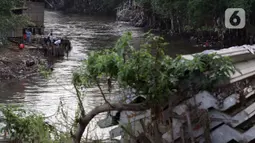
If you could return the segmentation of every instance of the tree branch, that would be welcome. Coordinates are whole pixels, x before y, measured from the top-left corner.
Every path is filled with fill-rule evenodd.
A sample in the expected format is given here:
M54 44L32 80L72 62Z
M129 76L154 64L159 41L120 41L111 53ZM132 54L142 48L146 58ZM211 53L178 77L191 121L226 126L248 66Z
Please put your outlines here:
M103 97L104 101L108 104L113 108L114 108L112 104L107 100L105 94L104 94L102 89L98 81L96 79L96 83Z
M113 106L111 106L107 103L104 104L96 107L92 110L85 116L81 116L78 125L78 127L75 134L73 138L73 143L80 143L81 139L86 127L87 127L89 123L94 117L100 113L111 111L120 111L118 110L127 111L144 111L150 109L151 107L148 103L130 104L114 103L110 104ZM170 117L183 120L187 120L187 114L185 119L185 116L175 115L171 113L170 113L169 117ZM213 118L212 120L221 121L224 119ZM189 120L189 115L188 118Z
M75 91L76 89L76 93L78 100L78 104L80 108L81 112L81 116L83 116L84 118L85 114L85 109L82 102L81 97L80 91L78 89L76 85L74 85Z
M88 113L85 117L81 117L79 124L78 122L78 127L76 131L75 136L73 139L73 143L80 143L82 136L85 130L85 129L89 123L94 117L100 113L111 111L120 111L118 110L127 111L144 111L150 109L150 107L149 105L144 103L136 104L128 104L116 103L110 104L113 106L111 106L107 103L104 104L96 107Z

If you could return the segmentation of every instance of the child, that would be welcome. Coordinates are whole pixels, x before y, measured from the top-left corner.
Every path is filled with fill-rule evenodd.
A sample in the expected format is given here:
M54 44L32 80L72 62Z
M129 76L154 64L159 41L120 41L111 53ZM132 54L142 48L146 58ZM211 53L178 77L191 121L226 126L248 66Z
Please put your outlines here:
M25 34L24 32L23 37L24 43L27 39L26 32Z

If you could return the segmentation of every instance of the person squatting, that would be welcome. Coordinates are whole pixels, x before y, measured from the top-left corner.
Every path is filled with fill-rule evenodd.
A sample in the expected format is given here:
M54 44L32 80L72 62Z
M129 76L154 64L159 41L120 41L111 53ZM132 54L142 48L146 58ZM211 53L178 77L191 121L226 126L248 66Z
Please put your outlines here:
M53 46L53 45L57 47L59 47L62 41L62 39L59 39L53 36L53 34L52 29L51 32L47 35L48 36L44 38L44 43L49 46Z

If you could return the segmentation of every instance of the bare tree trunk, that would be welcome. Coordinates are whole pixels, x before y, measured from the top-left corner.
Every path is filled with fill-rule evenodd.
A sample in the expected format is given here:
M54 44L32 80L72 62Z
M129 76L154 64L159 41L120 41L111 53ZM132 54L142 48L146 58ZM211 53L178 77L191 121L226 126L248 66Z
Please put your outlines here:
M191 125L190 114L188 110L185 115L186 115L187 122L188 126L189 134L191 141L191 143L195 143L193 136L192 129L192 123Z
M170 14L171 26L171 30L173 33L175 29L174 24L174 18L173 13Z
M88 124L87 122L87 124L81 123L79 121L78 127L76 133L73 137L73 143L80 143L81 139L86 127Z
M159 129L159 125L158 121L159 123L158 119L157 122L156 120L154 124L155 136L155 141L158 142L163 142L162 135L162 133L160 133Z

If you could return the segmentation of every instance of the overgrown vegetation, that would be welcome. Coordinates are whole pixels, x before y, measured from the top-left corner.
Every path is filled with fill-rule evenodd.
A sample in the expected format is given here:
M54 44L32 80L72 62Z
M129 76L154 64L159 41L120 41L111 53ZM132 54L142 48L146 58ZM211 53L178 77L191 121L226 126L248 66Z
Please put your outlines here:
M216 48L221 48L233 46L237 45L250 44L254 44L255 42L253 38L255 34L254 26L255 22L254 20L255 14L254 8L255 8L255 0L248 0L244 1L240 0L217 0L213 1L207 0L143 0L134 0L133 5L126 15L130 15L129 13L133 11L132 17L128 19L135 25L138 26L144 26L155 29L163 33L174 36L180 36L188 38L192 38L191 41L196 45L202 46L205 42L209 42L210 45ZM224 21L225 11L228 8L243 8L246 12L246 24L245 28L237 30L233 29L229 29L225 27ZM126 7L124 11L128 11L126 9L130 9L130 7Z
M150 109L155 112L158 108L163 108L170 102L178 104L177 99L189 97L202 90L209 90L221 82L228 79L230 74L234 73L234 67L229 58L214 54L204 55L206 54L199 54L195 55L193 60L188 60L180 56L176 58L172 58L164 54L163 47L167 45L162 37L147 33L145 42L138 50L133 48L129 41L132 39L131 33L127 33L120 38L112 49L103 50L90 53L88 58L77 72L73 76L73 82L77 95L78 106L74 122L67 133L71 133L69 137L72 138L74 143L80 143L84 132L89 123L97 114L112 111L142 111ZM27 115L25 111L19 112L13 111L7 108L3 110L6 126L6 131L10 132L12 137L25 140L39 140L44 143L53 142L57 139L63 139L52 132L51 128L45 124L43 116L33 115ZM141 103L135 103L127 104L123 102L111 102L106 99L106 91L103 91L101 85L106 83L109 88L107 92L111 92L113 88L112 83L117 81L119 89L123 91L133 89L133 95L137 96L142 95L146 97L145 101ZM89 88L94 86L98 87L105 102L105 104L96 107L89 111L85 111L83 100L84 95L79 89L82 87ZM49 138L50 133L56 138ZM128 95L123 95L124 100Z
M44 116L39 114L35 114L34 112L30 112L19 107L11 106L3 106L1 107L1 111L3 114L3 119L4 127L2 128L2 132L9 136L6 136L14 140L24 142L35 142L50 143L59 142L60 138L58 138L56 128L48 124L45 122L45 118Z
M219 27L217 28L223 28L224 24L223 20L224 16L224 13L227 8L233 8L238 7L245 9L246 13L248 17L248 22L253 23L254 12L253 10L255 6L255 0L245 0L247 1L239 0L228 0L230 1L222 0L217 0L213 1L207 0L170 0L172 1L166 0L135 0L139 6L141 6L152 13L152 15L157 16L158 14L157 22L164 22L158 24L164 24L166 27L170 21L172 31L177 29L184 30L184 26L190 26L196 29L201 29L201 27L206 27L207 29Z
M147 23L154 27L168 28L174 31L181 31L185 30L185 27L189 27L197 29L201 29L203 27L208 30L216 28L216 27L223 28L224 24L223 20L224 16L224 13L227 8L239 7L245 9L246 13L248 17L248 23L254 23L254 18L255 14L253 10L255 7L255 0L245 0L247 1L239 0L228 0L230 1L222 0L217 0L213 1L207 0L149 0L125 0L119 1L113 0L109 1L101 0L93 0L95 1L87 0L86 1L78 0L74 1L66 0L64 2L66 10L67 9L72 7L80 12L91 13L106 12L110 12L117 8L121 4L127 3L131 6L137 6L143 9L147 16Z

